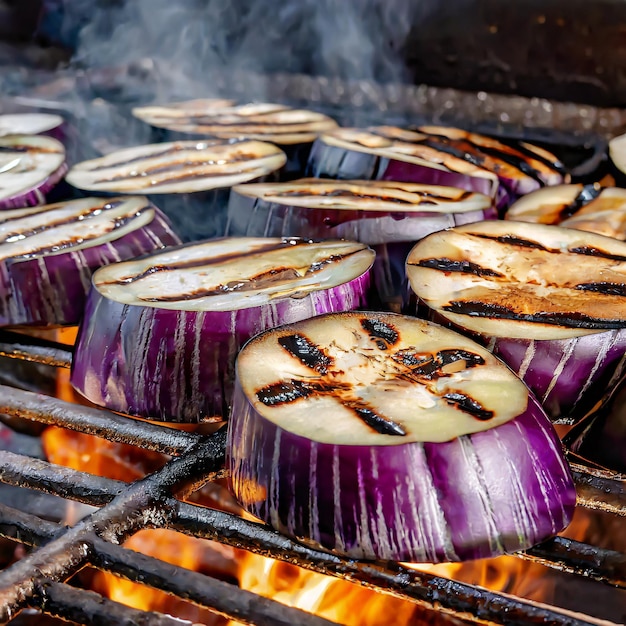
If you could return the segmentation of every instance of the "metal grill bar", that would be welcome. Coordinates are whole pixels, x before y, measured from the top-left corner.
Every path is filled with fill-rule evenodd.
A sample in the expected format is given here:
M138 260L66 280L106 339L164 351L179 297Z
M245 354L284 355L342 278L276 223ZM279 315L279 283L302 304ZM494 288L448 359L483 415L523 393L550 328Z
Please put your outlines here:
M0 356L4 356L41 364L67 368L71 367L72 351L70 346L30 336L4 330L0 330Z
M94 536L91 540L91 565L129 580L151 586L215 611L227 618L250 624L270 624L278 626L293 626L295 618L303 626L328 626L334 623L303 612L294 613L280 604L239 588L226 582L173 565L164 566L162 561L109 543ZM61 526L0 504L0 534L33 546L37 546L53 539L62 530ZM53 614L84 623L94 623L75 619L77 614L70 615L51 612ZM79 595L76 603L80 609L87 600ZM49 589L51 581L44 581L39 586ZM88 610L85 615L92 615L94 610ZM59 606L63 607L62 594ZM137 619L137 615L132 614L132 619Z
M70 585L51 581L38 581L35 586L34 592L30 603L33 608L44 608L46 613L56 617L76 623L87 624L91 626L139 626L193 626L192 622L153 612L147 612L127 607L118 603L105 598L94 592L76 589Z
M214 540L270 557L281 559L320 573L330 574L408 599L428 608L436 606L451 614L469 614L477 622L497 622L501 611L505 611L508 624L532 624L547 620L555 624L569 624L600 623L596 620L580 620L556 610L465 584L420 572L392 563L362 563L310 548L286 538L265 526L244 520L228 513L206 509L183 503L161 501L161 510L171 513L151 522L152 526L168 527L195 536ZM604 565L591 572L587 562L584 572L602 580L615 582L613 572L623 566L623 558L617 553L605 551L597 557ZM84 560L94 564L98 563L91 539L89 553ZM1 518L3 528L11 528L11 517L9 513ZM586 545L582 551L579 544L572 547L587 555L596 549ZM111 515L103 509L105 518L124 520L118 515ZM16 537L24 529L15 529L6 536ZM119 488L117 481L112 481L111 493ZM76 472L81 483L89 476ZM67 548L77 545L75 538ZM139 482L128 488L135 491ZM172 513L173 503L177 509L177 514ZM570 570L576 570L575 565L570 565ZM34 536L30 529L26 535ZM24 465L29 461L24 456ZM622 579L619 584L626 586Z

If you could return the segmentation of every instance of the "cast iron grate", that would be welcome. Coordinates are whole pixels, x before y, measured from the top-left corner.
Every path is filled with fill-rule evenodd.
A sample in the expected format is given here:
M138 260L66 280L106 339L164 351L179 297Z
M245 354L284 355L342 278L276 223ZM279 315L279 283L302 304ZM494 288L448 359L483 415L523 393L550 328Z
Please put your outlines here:
M464 622L507 624L553 624L557 625L610 624L602 620L414 570L393 562L360 562L310 548L282 536L267 527L224 512L180 501L205 483L224 476L225 427L208 436L179 431L117 415L104 410L81 406L40 394L0 385L0 414L67 428L170 455L172 459L160 470L134 483L125 483L69 469L9 451L0 451L0 481L100 508L69 528L0 503L0 536L34 547L27 555L0 573L0 621L5 622L26 608L36 608L44 613L82 624L180 624L185 622L162 614L137 611L65 582L87 565L169 593L245 624L321 626L332 622L240 589L235 585L125 549L119 545L141 528L167 528L298 565L309 570L342 578L411 601L426 608L435 608ZM626 589L626 555L563 538L555 538L518 555L524 558L622 590ZM570 460L577 487L579 506L626 517L626 476L586 467ZM58 367L70 367L71 351L65 346L4 331L0 332L0 355Z

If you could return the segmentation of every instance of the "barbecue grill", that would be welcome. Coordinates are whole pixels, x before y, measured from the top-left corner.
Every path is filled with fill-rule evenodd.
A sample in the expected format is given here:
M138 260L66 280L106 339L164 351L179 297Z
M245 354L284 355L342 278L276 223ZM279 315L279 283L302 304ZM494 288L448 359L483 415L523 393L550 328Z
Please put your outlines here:
M0 411L8 425L14 419L59 426L172 456L172 461L144 479L128 484L56 466L23 452L0 451L0 482L96 507L96 511L71 527L46 519L46 511L26 512L0 501L0 535L27 546L27 555L0 573L0 621L5 622L30 609L80 624L180 624L186 622L163 614L134 610L68 582L85 567L93 567L169 593L244 624L323 625L333 622L240 589L234 584L133 552L119 545L143 527L167 528L228 545L346 580L445 614L454 623L537 624L581 625L615 623L602 618L600 607L592 606L582 614L412 569L399 563L355 561L297 543L260 524L224 511L205 508L184 500L204 484L224 477L225 427L210 435L178 431L89 407L77 405L24 389L30 384L25 363L37 363L48 380L56 368L69 368L72 357L71 347L2 330L0 334L0 356L11 360L2 365L12 384L0 386ZM626 131L626 110L522 96L419 85L389 84L290 73L268 76L240 71L212 75L212 95L247 100L262 92L266 100L306 106L331 115L344 124L444 122L545 143L570 160L581 177L602 165L607 138ZM0 103L0 111L43 110L60 112L68 119L67 140L71 162L144 140L148 131L127 114L139 97L167 93L170 68L148 61L99 71L66 70L53 76L43 72L9 72L2 81L5 98ZM582 577L609 594L618 614L626 605L626 554L559 537L516 555L567 575L573 583ZM621 529L626 512L626 476L593 466L571 452L567 454L577 486L578 506L616 518ZM626 612L614 622L626 620Z

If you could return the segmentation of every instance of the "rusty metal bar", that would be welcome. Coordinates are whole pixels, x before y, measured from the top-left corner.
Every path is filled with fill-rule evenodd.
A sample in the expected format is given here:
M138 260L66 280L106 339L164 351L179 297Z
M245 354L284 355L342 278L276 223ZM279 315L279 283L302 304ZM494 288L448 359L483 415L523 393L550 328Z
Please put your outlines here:
M113 441L129 444L171 455L179 455L197 442L199 437L195 434L125 417L106 410L78 405L60 400L41 394L21 390L0 384L0 412L10 416L25 418L47 424L60 426Z
M72 347L61 343L50 341L27 335L4 330L0 330L0 356L18 359L31 362L58 367L67 368L71 367L72 353Z

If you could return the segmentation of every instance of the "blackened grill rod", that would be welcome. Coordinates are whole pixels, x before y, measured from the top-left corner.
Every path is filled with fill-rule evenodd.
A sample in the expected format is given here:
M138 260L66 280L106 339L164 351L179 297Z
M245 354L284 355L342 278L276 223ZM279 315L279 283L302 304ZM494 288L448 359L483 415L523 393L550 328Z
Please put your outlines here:
M36 582L35 590L30 603L33 608L40 609L44 607L47 614L72 622L92 626L143 626L193 626L192 622L172 617L164 614L153 612L147 612L128 607L103 597L95 592L77 589L69 585L53 581L43 581Z
M129 419L106 410L78 405L60 400L41 394L21 390L0 384L0 413L11 416L20 417L51 425L57 425L84 433L98 436L109 440L133 445L171 455L179 455L198 441L198 435L175 429L163 427L139 420Z
M265 526L244 520L233 515L164 498L159 504L160 515L150 514L141 524L174 529L199 537L214 539L231 546L244 548L265 556L281 559L320 573L330 574L408 599L428 608L437 607L452 615L468 617L479 623L498 622L502 611L507 615L507 624L529 624L547 622L553 624L573 626L606 623L594 618L572 618L568 613L462 583L415 571L395 563L362 563L310 548L284 537ZM128 487L128 491L92 517L108 522L106 533L111 541L119 540L137 529L128 527L127 518L130 512L139 518L141 510L146 513L150 499L144 494L162 491L165 484L175 484L167 474L184 478L184 472L169 470L167 465L162 471ZM207 469L204 453L201 448L190 451L185 457L173 460L168 466L186 464L186 472L201 473ZM602 560L613 565L621 556L606 552ZM84 559L91 562L95 559L92 542L91 549ZM601 569L597 579L608 580L609 574ZM68 547L78 545L76 538L70 537ZM67 543L65 536L53 543ZM46 555L43 562L50 563L50 557ZM113 481L112 491L119 486ZM2 527L10 527L10 523L5 522ZM49 546L45 546L39 552L45 552ZM587 567L584 573L590 574Z
M80 406L40 394L0 385L0 412L11 416L22 417L48 424L61 426L85 433L99 436L110 440L134 445L172 455L179 455L197 441L198 435L124 417L103 409ZM621 474L589 468L570 462L577 489L579 505L591 509L600 510L622 516L626 516L626 477Z
M53 366L67 368L71 367L72 353L72 346L38 338L31 336L4 330L0 330L0 356Z
M6 484L29 488L94 506L102 506L109 502L128 485L120 481L99 477L9 452L0 452L0 479ZM517 555L523 558L534 561L551 568L576 574L620 588L626 589L626 556L616 551L606 550L564 538L554 538ZM172 522L172 526L192 535L195 528L201 529L205 537L257 552L265 546L271 546L275 558L286 558L285 552L291 549L282 547L277 533L252 522L244 522L227 513L190 509L183 504L168 501L168 506L180 508L179 519ZM234 538L234 542L224 538L224 534ZM237 533L232 534L233 528L241 528ZM264 533L262 540L258 539L259 533ZM204 518L203 523L197 516Z
M32 596L37 578L65 580L75 573L89 561L90 555L89 537L94 533L114 543L121 542L139 529L152 526L164 527L173 514L170 508L163 506L163 501L173 493L202 483L205 477L220 469L224 463L225 429L209 437L203 438L183 457L176 457L160 470L145 478L130 485L109 504L68 530L58 539L29 554L0 573L0 621L5 621L20 605L24 598Z
M223 581L212 578L109 543L93 535L90 539L91 550L89 564L137 583L145 584L188 600L241 623L250 624L270 624L274 626L330 626L334 623L297 609L292 609L272 600L267 599ZM62 529L60 525L0 504L0 535L35 547L54 539ZM58 612L70 602L61 593L57 605L61 608L52 614L88 624L96 623L77 619L77 614L69 615ZM82 609L80 602L73 605L75 609ZM40 585L50 585L50 581L45 581ZM42 606L35 601L32 606ZM111 621L103 623L109 626Z

